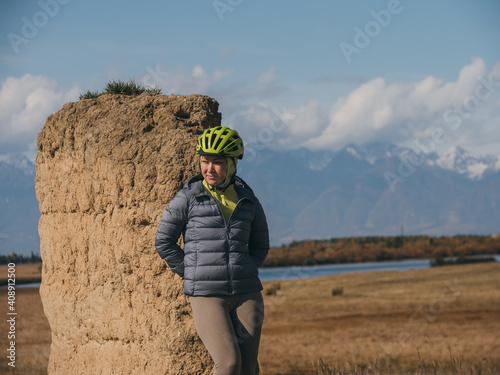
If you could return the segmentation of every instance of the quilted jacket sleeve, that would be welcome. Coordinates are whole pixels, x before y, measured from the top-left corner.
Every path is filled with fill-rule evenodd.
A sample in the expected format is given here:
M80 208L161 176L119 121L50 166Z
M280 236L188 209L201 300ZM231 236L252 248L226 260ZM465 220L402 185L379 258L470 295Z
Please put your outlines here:
M184 277L184 252L177 243L185 228L187 222L188 204L185 192L181 189L169 204L164 213L158 228L155 241L155 246L157 251L161 258L165 260L170 268L181 277Z
M252 258L258 267L262 264L268 253L269 249L269 234L267 222L264 211L260 203L258 203L255 216L252 222L251 232L250 236L249 245L249 252Z

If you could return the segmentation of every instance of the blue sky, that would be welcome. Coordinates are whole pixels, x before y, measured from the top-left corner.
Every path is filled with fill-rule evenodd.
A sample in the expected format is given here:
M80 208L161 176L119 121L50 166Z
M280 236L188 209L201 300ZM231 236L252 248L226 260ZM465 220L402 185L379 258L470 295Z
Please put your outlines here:
M159 86L165 94L208 94L219 101L224 124L238 129L245 139L265 145L272 143L286 149L302 147L337 150L347 145L379 141L414 147L417 141L431 140L437 134L445 133L447 141L434 142L439 152L458 145L478 154L500 153L500 2L495 0L458 0L322 1L310 2L290 0L286 1L217 0L201 1L145 1L49 0L33 1L1 0L0 8L0 157L19 152L34 157L36 136L49 114L60 109L65 102L78 100L78 95L88 90L101 90L109 79L134 79L145 84ZM346 45L352 53L346 54Z

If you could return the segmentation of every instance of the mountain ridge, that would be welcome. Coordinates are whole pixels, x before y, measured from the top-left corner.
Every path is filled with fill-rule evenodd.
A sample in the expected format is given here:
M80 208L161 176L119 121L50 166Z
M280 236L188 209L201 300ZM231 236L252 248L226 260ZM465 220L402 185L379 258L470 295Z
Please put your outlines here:
M35 189L35 166L25 155L14 155L6 159L0 161L0 254L7 255L13 252L20 254L28 255L32 252L39 255L39 247L40 242L37 228L40 215L36 198Z
M379 142L365 145L349 145L339 151L311 151L306 149L283 151L262 150L251 159L242 161L238 167L239 175L249 183L263 204L268 218L273 247L293 240L372 235L399 235L403 226L406 234L450 235L455 234L487 234L500 232L500 178L500 155L478 156L459 147L453 147L441 155L433 154L423 155L422 164L413 165L409 157L415 150L386 143ZM40 215L34 189L35 166L25 155L16 155L0 161L0 254L9 254L14 251L21 254L38 253L39 245L37 226ZM394 190L383 176L390 172L403 181L395 181ZM403 164L405 175L401 175L398 170Z
M258 157L242 173L257 193L271 217L269 221L274 245L307 238L319 239L337 237L375 235L399 235L403 225L406 234L450 235L455 234L487 234L499 232L500 212L498 203L500 194L500 173L491 160L500 158L493 155L482 157L470 154L469 164L490 162L481 175L471 176L458 167L457 170L444 168L435 162L441 157L433 152L426 156L411 149L390 144L378 143L360 146L350 145L339 151L321 154L330 161L320 170L305 169L308 160L296 160L319 155L311 151L287 151L280 154L267 150L262 152L262 158ZM283 184L279 190L272 187L277 183L269 184L272 175ZM389 173L397 178L395 186L385 177ZM292 174L286 174L290 169L290 164L296 166ZM288 160L288 165L282 166L282 160ZM478 206L473 202L482 202Z

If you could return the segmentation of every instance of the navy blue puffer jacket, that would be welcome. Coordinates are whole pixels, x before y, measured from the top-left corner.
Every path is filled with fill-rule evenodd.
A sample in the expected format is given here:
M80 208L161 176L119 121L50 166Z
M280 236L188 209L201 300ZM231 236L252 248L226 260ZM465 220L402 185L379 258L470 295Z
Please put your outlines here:
M236 176L235 189L238 195L238 201L227 225L217 202L204 188L202 184L203 176L199 174L190 179L171 201L165 211L157 231L155 245L158 252L172 270L185 279L184 284L184 293L191 296L224 296L261 291L262 286L258 276L258 268L264 260L269 250L269 238L267 222L262 206L249 186L240 178ZM184 240L184 251L176 244L182 233Z

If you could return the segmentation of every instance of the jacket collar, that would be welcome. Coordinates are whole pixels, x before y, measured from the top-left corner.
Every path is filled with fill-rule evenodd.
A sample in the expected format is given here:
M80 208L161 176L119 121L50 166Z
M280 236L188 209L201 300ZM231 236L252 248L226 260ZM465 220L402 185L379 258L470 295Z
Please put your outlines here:
M253 191L244 180L237 176L235 176L235 180L234 184L236 192L237 192L239 199L246 198L254 202L258 202L258 201L253 192ZM202 174L200 173L190 178L185 184L184 187L186 188L196 196L208 194L202 184L203 178Z

